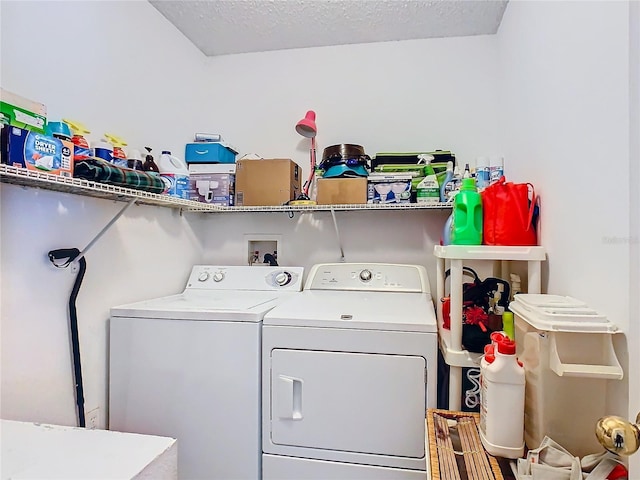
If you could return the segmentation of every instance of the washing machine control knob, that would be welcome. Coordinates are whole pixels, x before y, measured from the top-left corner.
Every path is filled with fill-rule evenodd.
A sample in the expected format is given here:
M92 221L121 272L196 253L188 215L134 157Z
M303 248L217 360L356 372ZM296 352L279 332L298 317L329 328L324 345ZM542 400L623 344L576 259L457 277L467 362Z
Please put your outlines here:
M198 279L199 282L203 282L209 279L209 273L205 271L199 274Z
M225 276L224 272L218 271L219 272L215 272L212 277L214 281L215 282L219 282L223 280Z
M292 279L292 277L290 273L284 271L279 273L273 278L278 286L284 286L290 283Z
M366 282L370 281L372 277L372 273L370 270L366 269L365 269L360 272L359 276L362 281Z

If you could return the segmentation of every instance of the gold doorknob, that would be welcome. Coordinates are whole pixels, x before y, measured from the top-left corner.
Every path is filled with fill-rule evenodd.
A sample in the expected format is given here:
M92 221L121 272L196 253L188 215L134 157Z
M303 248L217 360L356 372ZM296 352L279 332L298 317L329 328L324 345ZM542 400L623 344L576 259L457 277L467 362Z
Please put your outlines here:
M613 453L627 456L636 452L640 447L640 413L638 413L634 424L618 416L608 416L600 418L596 425L596 435L600 443L604 448Z

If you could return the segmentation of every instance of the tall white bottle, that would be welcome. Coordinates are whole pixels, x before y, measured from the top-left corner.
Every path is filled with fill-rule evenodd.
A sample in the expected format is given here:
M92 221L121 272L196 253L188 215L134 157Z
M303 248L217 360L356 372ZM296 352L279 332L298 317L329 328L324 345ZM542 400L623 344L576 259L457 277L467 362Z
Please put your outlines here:
M525 394L525 372L523 366L517 361L515 342L507 338L496 341L493 358L486 358L481 364L481 377L480 436L484 447L489 454L512 459L522 457L524 450L524 416Z

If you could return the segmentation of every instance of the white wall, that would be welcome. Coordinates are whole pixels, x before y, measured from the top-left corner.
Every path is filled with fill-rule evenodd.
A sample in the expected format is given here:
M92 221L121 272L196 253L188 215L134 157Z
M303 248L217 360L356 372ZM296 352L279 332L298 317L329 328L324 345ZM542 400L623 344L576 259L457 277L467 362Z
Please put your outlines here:
M163 148L182 149L198 123L198 108L193 98L198 96L204 57L147 2L1 2L1 87L46 104L51 121L67 116L83 123L91 129L90 139L99 139L104 131L120 135L138 148L149 144L156 152ZM74 277L68 270L56 270L45 256L50 249L74 247L83 249L125 204L5 185L0 186L1 266L1 414L2 418L75 425L75 410L67 314L67 304ZM100 406L99 424L105 425L107 398L107 321L110 306L175 292L182 288L192 265L201 259L203 247L198 215L180 216L178 211L146 206L133 206L87 254L87 271L77 302L87 411ZM185 89L184 72L193 76Z
M210 95L203 99L202 106L208 109L212 125L243 153L256 153L266 158L291 158L308 171L309 141L296 133L294 127L309 108L317 112L317 145L319 161L326 146L343 143L355 143L363 146L368 154L393 151L409 152L427 149L451 149L461 163L473 161L477 155L497 153L498 132L496 128L498 113L495 107L498 98L496 43L495 36L421 40L290 50L214 57L208 60L207 73Z
M309 108L317 112L317 154L319 162L324 148L333 144L352 143L362 145L370 156L380 152L451 149L460 162L474 162L476 156L498 153L496 58L496 41L493 35L304 49L215 57L209 60L207 76L215 87L207 101L213 124L219 125L222 135L243 153L255 153L267 158L292 158L309 174L309 141L296 133L294 127ZM446 213L437 211L401 212L337 212L336 217L347 261L405 262L428 266L435 294L435 263L430 252L439 240ZM207 260L246 261L244 234L282 233L283 243L278 255L281 262L309 267L315 263L339 261L340 253L330 213L314 213L288 219L285 214L221 216L209 224Z
M498 35L500 58L499 79L501 83L501 128L506 158L517 165L513 179L533 182L542 198L541 241L548 251L547 273L549 293L569 295L585 301L605 315L631 337L616 335L616 348L627 377L621 382L611 382L609 413L626 415L630 375L637 377L637 355L633 347L638 342L638 330L634 325L637 308L638 276L631 277L630 253L637 248L637 222L638 198L630 196L630 187L636 189L637 182L637 158L630 158L630 132L637 139L638 132L630 127L629 61L632 57L629 40L629 2L509 2ZM635 381L630 395L640 400L640 392Z

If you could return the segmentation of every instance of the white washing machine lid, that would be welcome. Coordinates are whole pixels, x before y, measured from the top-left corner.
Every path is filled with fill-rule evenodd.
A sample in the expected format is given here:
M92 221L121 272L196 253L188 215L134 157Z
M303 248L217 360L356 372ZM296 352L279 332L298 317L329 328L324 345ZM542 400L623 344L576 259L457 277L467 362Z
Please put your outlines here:
M268 325L377 330L415 332L437 332L437 327L435 309L430 295L422 293L345 291L306 290L277 306L265 315L263 324Z
M281 301L296 293L292 292L251 291L209 291L187 290L180 294L143 301L111 308L111 317L152 318L182 320L222 321L233 321L256 322L261 321L265 314Z

